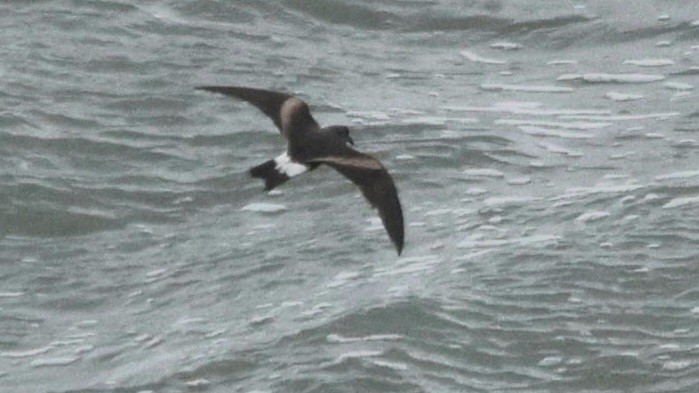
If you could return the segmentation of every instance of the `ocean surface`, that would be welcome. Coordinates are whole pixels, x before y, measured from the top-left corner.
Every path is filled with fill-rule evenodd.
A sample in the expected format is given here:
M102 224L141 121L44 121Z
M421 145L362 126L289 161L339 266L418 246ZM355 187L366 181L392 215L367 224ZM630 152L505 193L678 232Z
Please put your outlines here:
M242 392L628 392L699 392L699 1L305 0L3 0L0 4L0 392ZM379 157L396 180L406 217L406 247L398 257L377 217L350 182L328 167L299 176L270 194L246 170L284 151L284 142L270 120L248 104L193 89L211 83L283 90L307 100L321 125L348 124L357 149Z

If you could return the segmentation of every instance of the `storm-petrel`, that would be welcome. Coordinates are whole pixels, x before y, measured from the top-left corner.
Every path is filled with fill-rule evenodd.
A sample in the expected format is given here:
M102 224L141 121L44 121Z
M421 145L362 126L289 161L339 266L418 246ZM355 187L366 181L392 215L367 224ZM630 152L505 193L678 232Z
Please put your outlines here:
M348 145L355 145L346 126L320 127L311 114L308 106L303 100L284 93L252 88L225 86L202 86L197 89L223 94L243 100L255 106L271 119L288 142L286 151L277 157L250 169L251 176L263 179L265 183L265 189L270 190L293 177L324 164L335 169L358 186L364 196L372 206L378 209L378 213L389 236L400 256L404 242L404 226L402 210L393 179L382 164L375 157L356 151Z

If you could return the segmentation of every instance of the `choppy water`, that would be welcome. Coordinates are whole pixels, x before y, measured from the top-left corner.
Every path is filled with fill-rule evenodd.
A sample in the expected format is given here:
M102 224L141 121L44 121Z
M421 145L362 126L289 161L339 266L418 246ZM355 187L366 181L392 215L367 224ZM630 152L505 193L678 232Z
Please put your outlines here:
M699 1L335 1L5 0L0 5L0 392L621 392L696 392L699 385L699 67ZM270 195L246 175L246 169L280 153L284 144L270 121L247 105L192 89L199 84L230 84L286 90L307 99L321 124L350 124L359 149L377 155L394 174L406 212L406 250L399 259L371 210L351 184L328 168L304 175Z

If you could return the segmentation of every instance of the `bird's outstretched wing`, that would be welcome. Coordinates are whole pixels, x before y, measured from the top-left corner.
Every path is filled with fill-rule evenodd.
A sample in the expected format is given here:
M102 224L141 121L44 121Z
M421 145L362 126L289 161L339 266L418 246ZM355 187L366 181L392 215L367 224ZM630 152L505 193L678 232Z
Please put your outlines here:
M313 159L309 162L323 163L332 167L356 184L370 204L377 209L382 222L397 250L399 255L402 251L404 243L404 223L402 210L395 185L391 176L379 161L371 156L347 147L342 149L339 153Z
M303 100L294 97L288 94L260 89L231 86L201 86L196 89L222 94L243 100L255 106L271 119L284 136L288 138L288 131L290 127L295 126L303 128L308 127L318 127L318 125L311 115L308 106Z

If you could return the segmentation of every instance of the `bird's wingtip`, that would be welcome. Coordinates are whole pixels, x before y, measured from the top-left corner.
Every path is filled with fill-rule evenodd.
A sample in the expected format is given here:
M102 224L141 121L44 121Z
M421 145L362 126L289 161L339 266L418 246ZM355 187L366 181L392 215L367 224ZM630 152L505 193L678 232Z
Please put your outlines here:
M216 86L195 86L194 89L197 90L203 91L216 92L217 88Z

